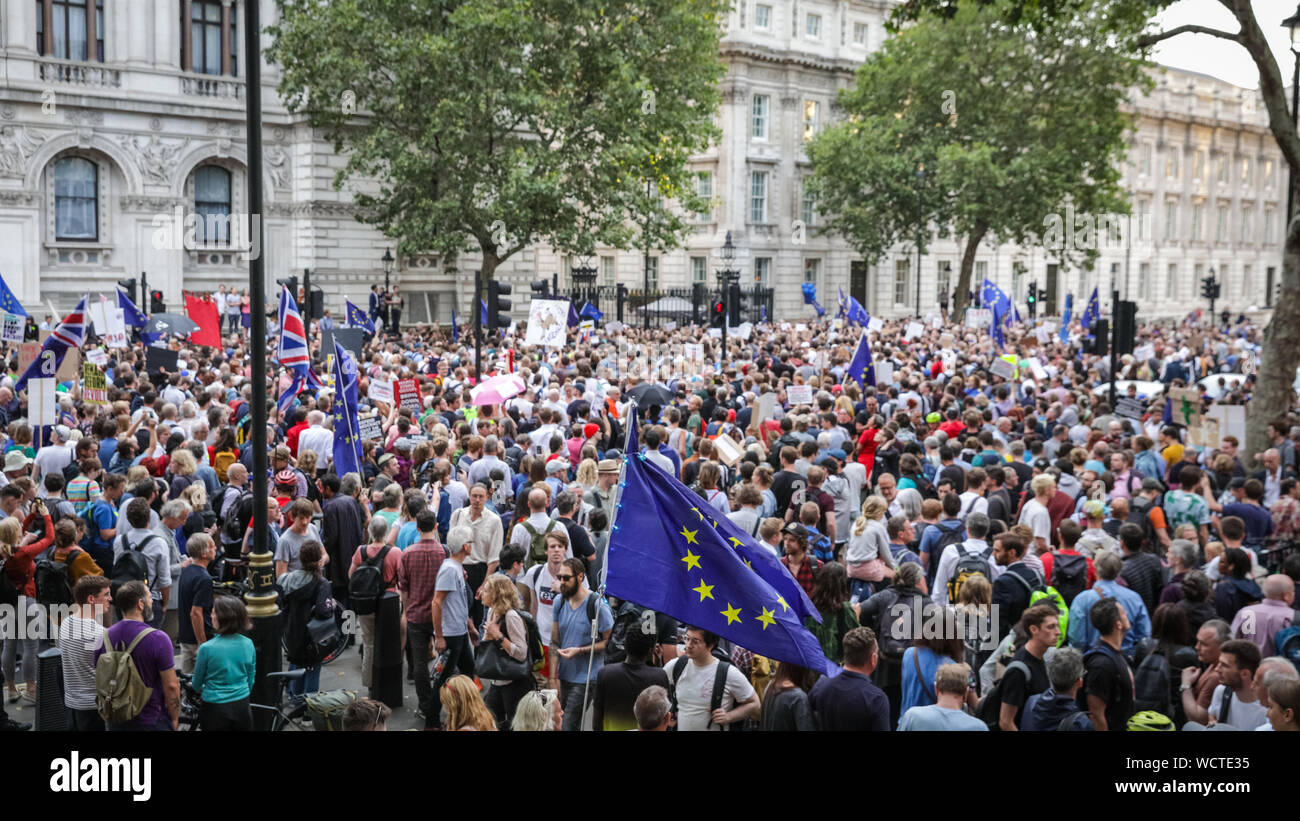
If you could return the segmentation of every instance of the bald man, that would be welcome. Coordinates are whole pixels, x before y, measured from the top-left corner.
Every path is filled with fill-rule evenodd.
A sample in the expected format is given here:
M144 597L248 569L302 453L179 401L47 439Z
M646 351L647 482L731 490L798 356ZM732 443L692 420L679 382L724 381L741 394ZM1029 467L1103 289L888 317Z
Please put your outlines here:
M1276 650L1273 639L1277 632L1293 624L1294 581L1284 574L1273 574L1266 579L1263 586L1264 600L1260 603L1243 607L1234 617L1231 627L1233 637L1249 641L1259 647L1262 657L1274 656Z

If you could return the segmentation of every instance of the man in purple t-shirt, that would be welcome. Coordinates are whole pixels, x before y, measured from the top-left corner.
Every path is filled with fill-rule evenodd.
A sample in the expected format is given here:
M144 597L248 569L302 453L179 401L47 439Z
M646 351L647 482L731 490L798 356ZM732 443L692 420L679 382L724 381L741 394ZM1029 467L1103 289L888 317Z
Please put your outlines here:
M178 728L180 701L180 692L171 640L164 632L150 628L147 623L152 616L153 600L147 585L141 581L132 581L121 585L113 602L124 618L107 630L104 643L97 649L95 656L96 663L107 647L124 650L141 632L152 631L142 639L132 652L132 657L144 685L152 690L150 699L136 718L123 724L107 724L108 731L170 731Z

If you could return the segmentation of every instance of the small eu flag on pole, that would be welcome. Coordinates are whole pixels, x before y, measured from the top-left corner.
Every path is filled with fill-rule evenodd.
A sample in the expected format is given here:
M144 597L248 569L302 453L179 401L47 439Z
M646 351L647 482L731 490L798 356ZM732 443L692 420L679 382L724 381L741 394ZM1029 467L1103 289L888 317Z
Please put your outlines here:
M1067 293L1065 299L1065 305L1059 333L1059 338L1062 343L1067 343L1069 336L1069 326L1072 314L1072 293Z
M1085 329L1090 330L1093 323L1100 317L1098 291L1097 287L1094 287L1084 312L1081 318L1081 324Z
M376 329L373 322L362 309L350 302L350 300L345 300L346 310L346 323L349 327L362 329L372 335L376 335Z
M0 276L0 309L6 312L27 317L28 314L13 294L2 276Z
M857 349L849 365L846 376L855 380L865 389L869 386L876 386L876 375L870 345L866 331L864 329Z

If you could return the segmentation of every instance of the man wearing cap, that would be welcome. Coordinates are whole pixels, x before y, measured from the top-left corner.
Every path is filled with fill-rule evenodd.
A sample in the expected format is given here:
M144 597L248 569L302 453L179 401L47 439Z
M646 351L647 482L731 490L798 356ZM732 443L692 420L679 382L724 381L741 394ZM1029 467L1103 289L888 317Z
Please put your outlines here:
M38 489L38 496L44 498L46 494L42 481L43 477L50 474L60 473L72 462L72 452L67 443L70 432L66 426L58 425L51 430L51 445L39 449L33 461L34 467L32 478Z
M271 465L270 476L275 477L283 470L290 470L295 474L296 484L293 498L305 498L307 494L307 483L305 474L290 465L291 455L290 449L286 446L280 445L273 450L271 456Z
M1089 500L1083 504L1083 513L1086 523L1086 528L1080 536L1076 544L1076 548L1079 553L1087 558L1092 558L1099 552L1103 550L1117 550L1119 542L1109 534L1103 527L1105 518L1105 506L1100 500Z
M3 467L3 481L0 481L0 487L6 486L14 480L27 476L32 460L20 450L10 450L5 456Z

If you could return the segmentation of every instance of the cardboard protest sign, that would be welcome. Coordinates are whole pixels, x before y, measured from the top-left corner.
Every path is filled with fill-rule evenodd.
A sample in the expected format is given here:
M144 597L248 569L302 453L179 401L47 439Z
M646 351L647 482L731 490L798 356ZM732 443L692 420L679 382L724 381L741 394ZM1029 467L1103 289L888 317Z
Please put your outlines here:
M739 445L727 434L719 434L713 441L715 449L720 460L729 467L734 466L743 456L743 452Z
M3 328L2 338L4 342L16 343L20 343L24 340L25 334L26 319L20 315L5 312L2 314Z
M1201 416L1200 409L1201 405L1200 394L1197 389L1183 388L1170 388L1167 393L1172 402L1173 423L1191 428L1200 424Z
M87 361L83 367L83 402L88 405L106 405L108 401L107 381L104 372L94 363Z
M383 435L381 420L376 416L358 418L358 429L357 434L360 439L364 441L375 440L381 439Z
M525 345L540 345L550 347L564 347L566 343L567 326L570 304L567 300L532 299L530 307L525 339Z
M153 346L149 346L146 350L146 368L148 373L156 374L164 370L170 373L177 373L178 352L164 348Z
M390 380L371 380L367 390L367 394L370 400L374 402L382 402L389 405L393 404L394 397L393 388L393 382Z
M792 385L787 388L787 397L791 406L800 405L809 405L812 403L813 393L811 385Z
M1117 415L1134 420L1140 420L1145 412L1146 404L1142 400L1126 397L1117 397L1115 411Z
M20 345L18 351L18 374L24 373L30 365L35 359L41 349L41 343L37 342L27 342Z
M415 379L402 379L393 383L393 389L394 399L398 407L408 408L417 414L422 411L422 405L418 383Z

